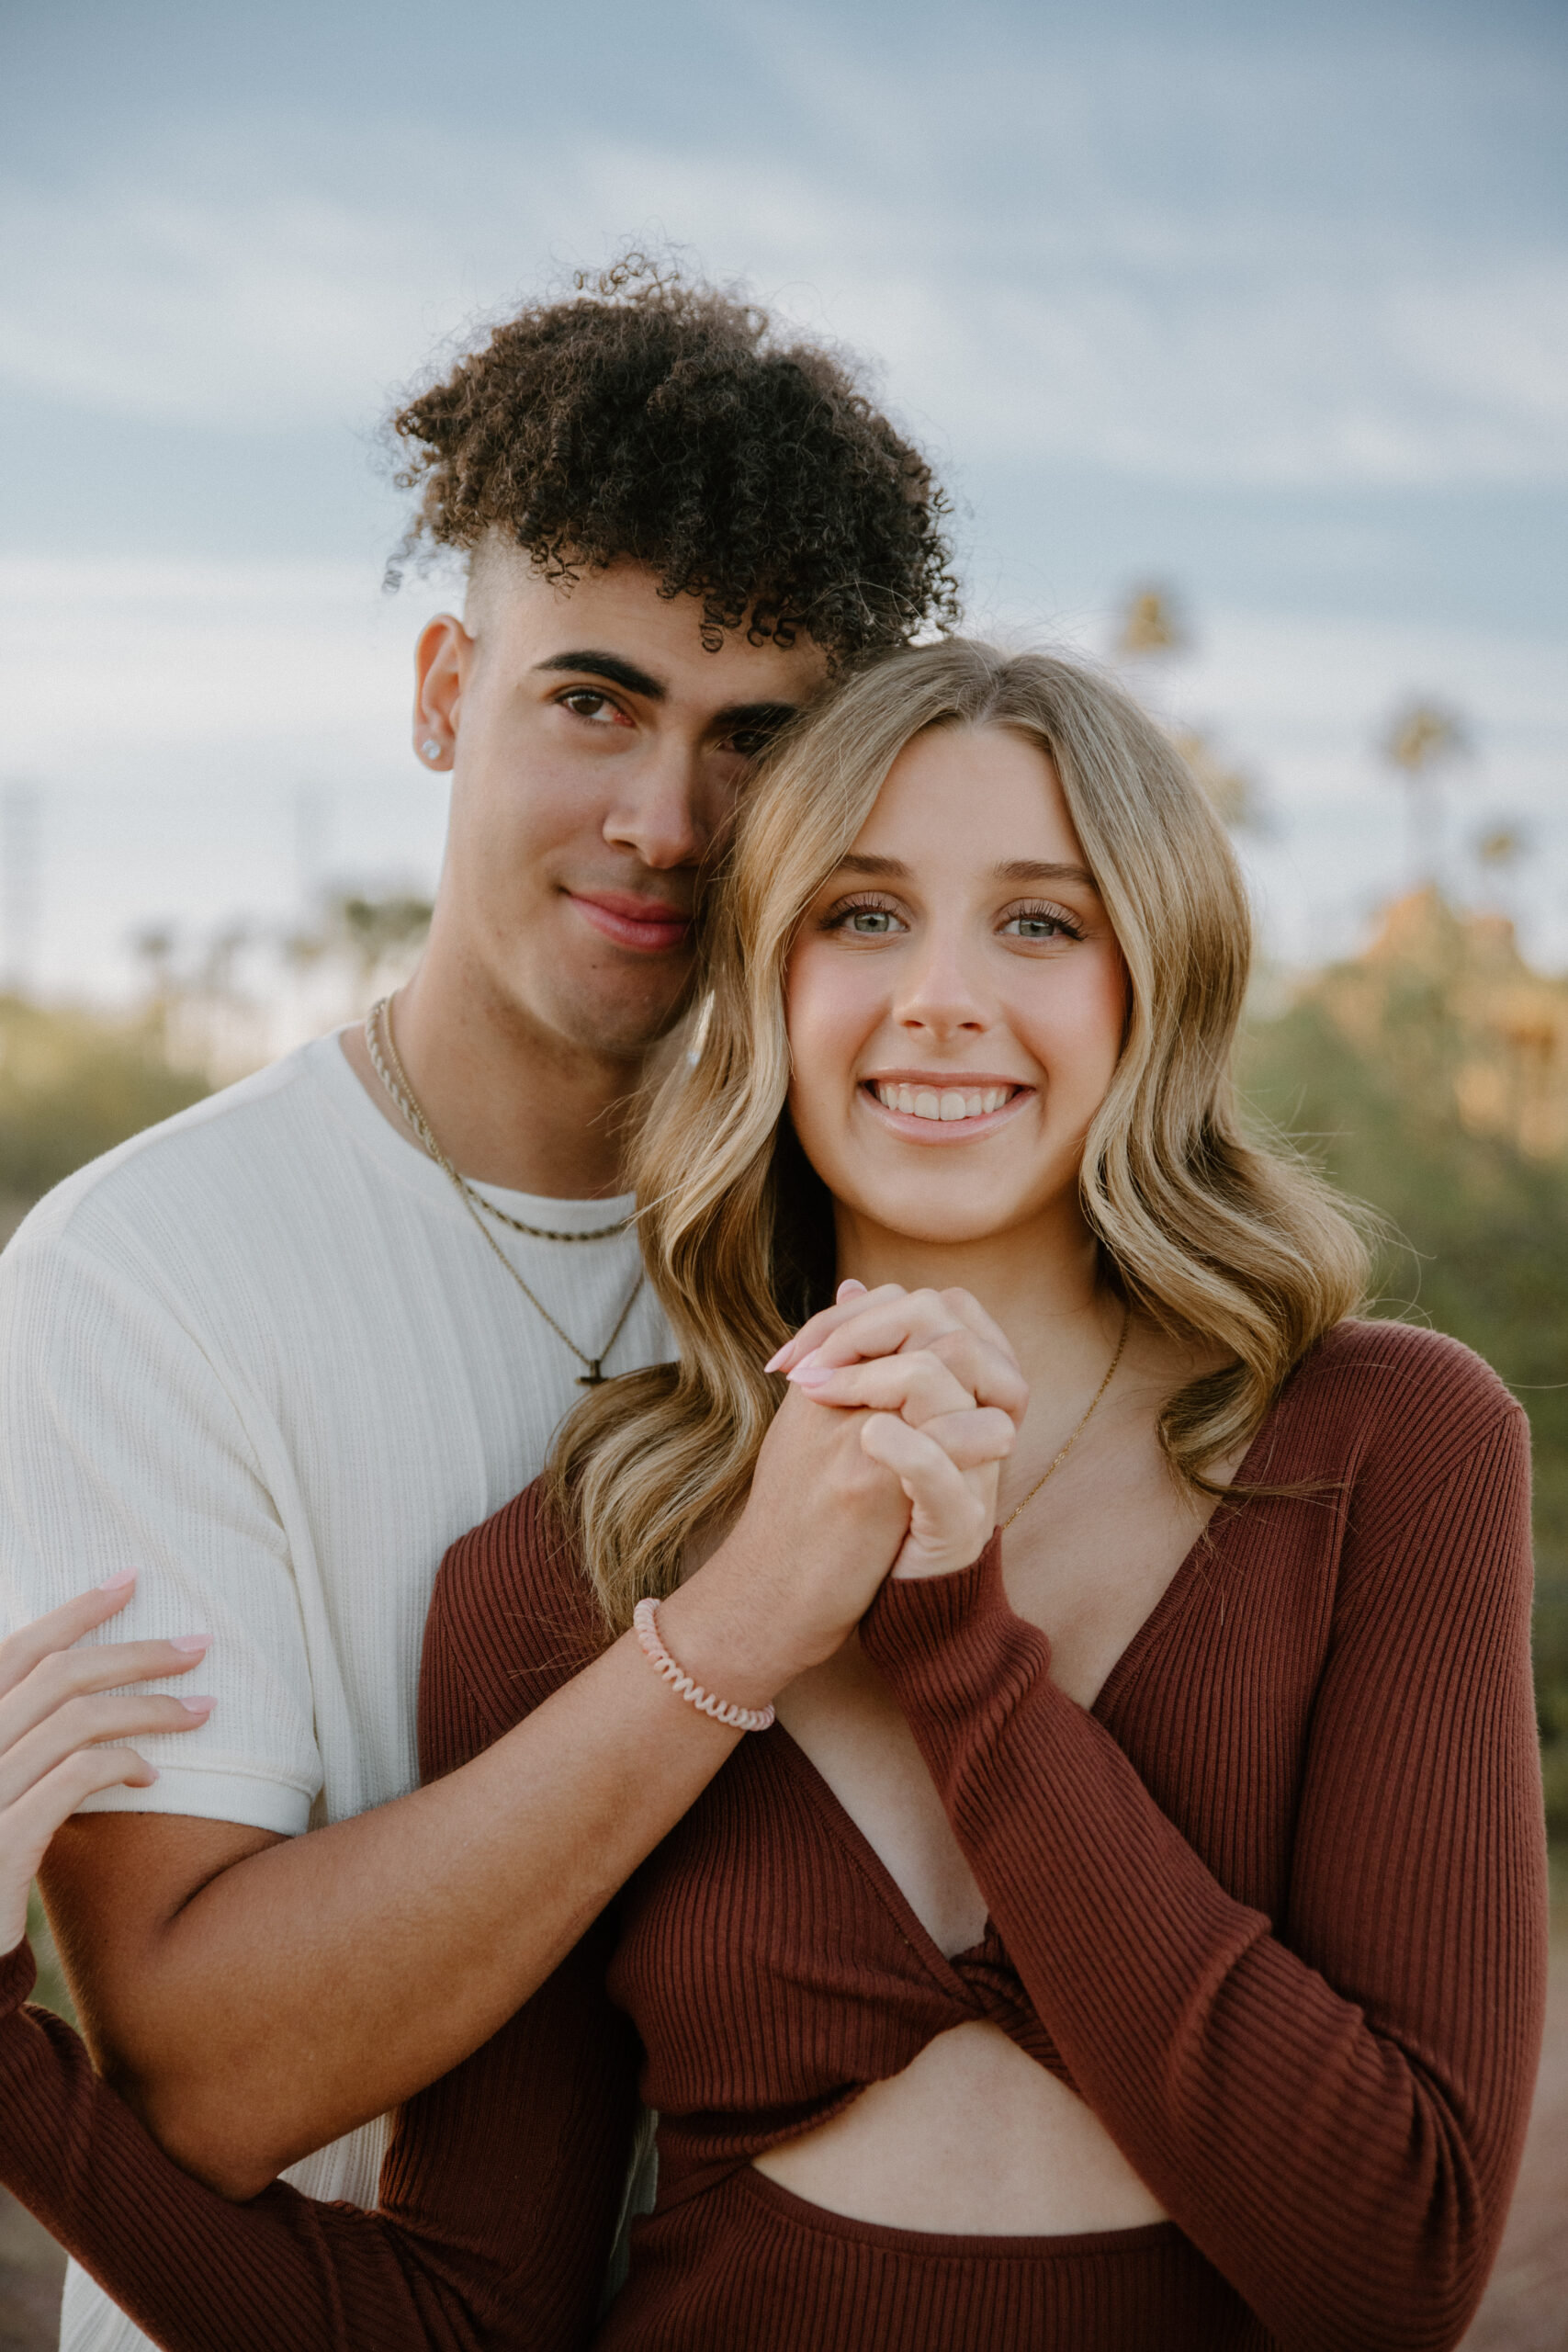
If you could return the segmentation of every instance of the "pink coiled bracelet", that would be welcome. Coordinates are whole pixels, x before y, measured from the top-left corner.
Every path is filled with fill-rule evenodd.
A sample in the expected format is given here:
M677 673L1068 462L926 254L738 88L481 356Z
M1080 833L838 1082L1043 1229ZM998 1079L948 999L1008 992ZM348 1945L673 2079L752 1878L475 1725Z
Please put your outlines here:
M637 1642L645 1657L679 1697L720 1724L745 1732L761 1732L776 1720L773 1705L760 1709L743 1707L708 1693L681 1668L663 1645L657 1629L658 1604L653 1598L644 1598L635 1606L633 1622Z

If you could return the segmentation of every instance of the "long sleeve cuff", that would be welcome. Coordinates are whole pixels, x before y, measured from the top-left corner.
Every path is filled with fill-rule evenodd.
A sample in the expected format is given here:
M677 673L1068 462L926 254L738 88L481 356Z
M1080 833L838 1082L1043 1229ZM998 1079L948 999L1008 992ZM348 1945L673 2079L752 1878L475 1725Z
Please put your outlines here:
M970 1567L945 1576L885 1580L860 1627L863 1648L901 1702L926 1762L951 1811L964 1760L973 1750L992 1747L1009 1716L1050 1671L1051 1649L1046 1634L1016 1615L1007 1598L1001 1573L1001 1540L999 1529Z
M36 1960L25 1933L18 1944L0 1960L0 2019L8 2017L27 2001L35 1985L37 1975Z

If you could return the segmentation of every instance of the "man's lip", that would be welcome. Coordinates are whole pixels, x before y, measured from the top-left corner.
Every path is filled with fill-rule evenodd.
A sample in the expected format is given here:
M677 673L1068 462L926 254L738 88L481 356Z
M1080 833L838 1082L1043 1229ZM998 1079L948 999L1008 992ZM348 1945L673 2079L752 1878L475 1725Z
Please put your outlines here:
M610 891L591 893L570 892L572 902L595 929L617 944L645 953L667 953L686 944L693 929L692 917L678 908L629 894Z

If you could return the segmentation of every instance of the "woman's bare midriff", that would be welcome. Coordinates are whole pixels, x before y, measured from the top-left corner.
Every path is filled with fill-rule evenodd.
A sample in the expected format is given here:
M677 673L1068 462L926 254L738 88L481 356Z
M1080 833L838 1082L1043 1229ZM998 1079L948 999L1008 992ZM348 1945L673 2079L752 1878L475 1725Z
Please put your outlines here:
M1166 2217L1088 2105L992 2023L972 2019L938 2035L897 2076L870 2086L830 2120L758 2156L757 2168L797 2197L848 2217L894 2227L970 2235L1059 2234L1143 2226ZM975 1948L985 1933L987 1908L902 1714L852 1640L836 1657L791 1686L780 1703L781 1721L870 1845L938 1948L949 1956Z
M896 2228L970 2235L1048 2235L1135 2228L1168 2218L1085 2103L991 2024L974 2020L933 2039L900 2075L870 2086L833 2120L757 2157L756 2169L797 2197L849 2218Z
M893 2227L969 2235L1055 2235L1143 2227L1168 2218L1087 2104L992 2024L975 2020L940 2034L899 2075L870 2086L833 2120L757 2157L757 2169L803 2199L851 2218ZM1122 1396L1109 1400L1053 1492L1053 1510L1021 1521L1008 1544L1004 1575L1014 1609L1052 1634L1054 1680L1081 1705L1090 1706L1116 1659L1163 1595L1209 1515L1209 1503L1178 1492L1155 1437L1154 1411L1190 1365L1162 1361L1159 1343L1138 1332L1129 1351ZM833 1658L796 1680L779 1699L780 1720L885 1866L937 1947L949 1956L972 1949L986 1931L987 1907L900 1711L852 1638ZM1104 1496L1116 1494L1114 1573L1106 1570ZM1222 1480L1237 1465L1216 1465Z

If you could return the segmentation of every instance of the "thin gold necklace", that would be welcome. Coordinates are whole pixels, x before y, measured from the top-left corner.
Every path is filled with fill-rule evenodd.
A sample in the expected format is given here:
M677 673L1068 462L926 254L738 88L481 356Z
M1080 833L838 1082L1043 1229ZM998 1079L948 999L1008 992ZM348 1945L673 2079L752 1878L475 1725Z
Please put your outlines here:
M1130 1327L1131 1306L1126 1305L1118 1343L1108 1370L1086 1411L1052 1462L1002 1523L1002 1532L1009 1528L1066 1460L1098 1408L1110 1386L1122 1356Z
M502 1211L473 1189L444 1151L409 1081L397 1051L390 1020L390 1000L383 997L371 1007L363 1027L367 1047L380 1083L427 1153L446 1173L486 1243L539 1316L588 1370L576 1383L588 1387L604 1383L602 1364L616 1342L643 1288L647 1274L641 1268L611 1333L596 1358L581 1348L536 1295L496 1240L479 1212L487 1211L518 1231L534 1238L570 1242L615 1238L626 1230L631 1219L586 1233L556 1232L529 1226ZM397 1078L389 1070L379 1047L382 1035Z
M608 1226L583 1232L556 1230L536 1227L510 1215L469 1186L445 1155L415 1095L397 1051L391 1023L389 998L380 999L372 1006L365 1023L366 1044L379 1080L405 1121L412 1127L428 1154L439 1163L472 1204L513 1230L534 1238L567 1243L593 1242L618 1237L628 1229L632 1218L626 1216ZM380 1055L377 1030L385 1035L387 1053L396 1075L395 1082Z

